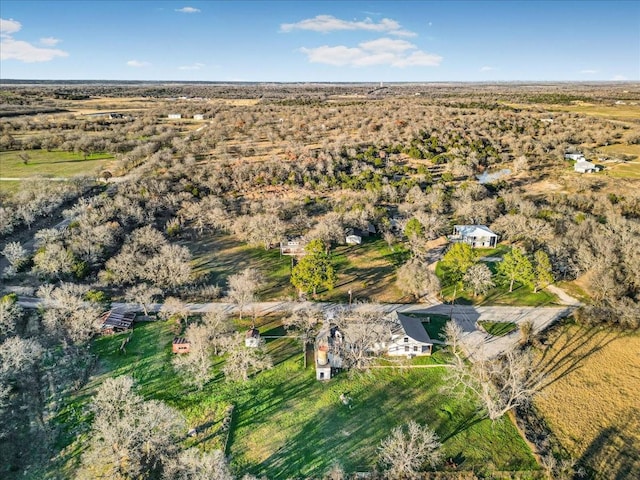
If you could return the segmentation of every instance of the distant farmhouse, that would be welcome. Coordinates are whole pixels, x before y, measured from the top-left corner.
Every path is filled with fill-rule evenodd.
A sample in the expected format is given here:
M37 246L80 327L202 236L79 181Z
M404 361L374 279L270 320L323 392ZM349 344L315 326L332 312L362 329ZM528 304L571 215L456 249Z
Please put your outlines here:
M574 164L574 171L581 173L593 173L597 171L598 167L594 164L590 162L583 159L578 161Z
M392 357L403 357L412 358L416 356L431 356L433 349L433 344L442 342L430 338L420 319L412 317L393 311L391 320L392 326L390 330L383 326L359 325L355 323L351 323L343 330L333 324L322 329L316 338L315 349L315 359L316 379L320 381L329 380L339 372L344 366L341 352L349 348L349 339L358 337L356 330L362 328L380 328L380 333L381 342L377 343L370 353L375 354L385 354Z
M193 117L194 120L204 120L204 114L194 114Z
M577 161L577 162L585 160L584 154L580 153L566 153L564 157L566 160L570 160Z
M182 115L180 114L168 114L168 119L181 119L182 117Z
M476 248L480 247L485 248L492 248L496 246L498 239L498 235L493 232L485 225L455 225L454 227L453 234L448 236L448 239L452 242L463 242L469 244L472 248Z

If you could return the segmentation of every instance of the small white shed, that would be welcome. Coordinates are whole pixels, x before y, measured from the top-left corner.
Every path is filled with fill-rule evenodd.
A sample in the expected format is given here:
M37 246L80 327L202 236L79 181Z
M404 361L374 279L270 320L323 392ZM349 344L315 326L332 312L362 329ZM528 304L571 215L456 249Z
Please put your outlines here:
M362 242L362 238L357 235L354 234L346 236L346 243L350 245L360 245Z

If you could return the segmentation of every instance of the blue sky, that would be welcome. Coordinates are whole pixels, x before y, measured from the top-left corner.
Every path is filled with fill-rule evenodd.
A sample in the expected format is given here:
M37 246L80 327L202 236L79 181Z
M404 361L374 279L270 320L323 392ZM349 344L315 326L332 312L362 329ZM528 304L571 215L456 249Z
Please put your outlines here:
M636 1L300 1L138 1L78 0L58 1L2 0L0 11L0 78L34 79L181 80L218 81L387 81L425 82L430 81L546 81L640 80L640 2Z

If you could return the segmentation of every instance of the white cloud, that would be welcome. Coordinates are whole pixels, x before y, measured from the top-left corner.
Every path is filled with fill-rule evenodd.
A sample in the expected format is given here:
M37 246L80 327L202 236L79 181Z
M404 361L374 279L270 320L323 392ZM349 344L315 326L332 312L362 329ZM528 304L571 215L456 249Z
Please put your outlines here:
M190 14L194 13L198 13L202 11L201 10L197 8L191 7L184 7L180 9L175 9L176 12L186 13Z
M315 17L299 21L295 23L281 24L280 29L281 32L290 32L296 30L308 30L323 33L327 33L332 31L359 30L378 32L384 32L395 36L414 37L416 33L402 29L400 24L394 20L385 18L376 23L368 17L361 21L351 21L339 19L330 15L319 15Z
M614 81L625 81L629 79L626 76L622 75L616 75L611 79Z
M27 63L44 62L49 61L57 57L67 57L68 53L58 49L43 48L37 47L27 42L16 40L10 37L4 37L0 42L0 60L18 60Z
M598 73L598 70L590 69L586 69L582 70L578 73L585 74L594 74Z
M199 70L206 65L202 63L195 63L191 65L181 66L177 68L180 70Z
M21 23L12 19L4 19L0 18L0 35L5 36L11 36L11 34L18 32L22 27Z
M480 72L486 72L495 70L495 68L490 66L484 66L479 69Z
M139 68L151 66L151 63L145 61L131 60L126 62L126 64L131 67Z
M43 45L48 46L54 46L58 44L61 40L54 37L46 37L40 39L40 43Z
M27 63L44 62L49 61L57 57L66 57L70 54L62 50L50 48L43 48L32 45L31 43L13 38L13 34L20 31L22 27L21 23L12 19L0 19L0 60L17 60ZM49 40L56 40L56 43L48 43L40 41L45 45L53 46L59 41L51 37Z
M415 45L405 41L383 37L376 40L360 43L357 47L339 46L330 46L326 45L314 48L301 48L300 51L305 54L311 63L319 63L337 66L345 66L360 67L380 65L385 65L401 68L415 66L438 66L443 58L438 55L425 52L418 49Z

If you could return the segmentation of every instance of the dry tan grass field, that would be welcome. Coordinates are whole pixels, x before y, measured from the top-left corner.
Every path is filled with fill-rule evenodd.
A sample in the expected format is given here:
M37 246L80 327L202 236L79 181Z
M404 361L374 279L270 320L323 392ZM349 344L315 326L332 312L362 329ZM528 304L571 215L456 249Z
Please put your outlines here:
M572 326L557 332L550 349L541 360L543 367L555 366L555 370L550 375L550 383L534 403L562 444L574 457L592 468L596 473L596 478L640 478L640 334L626 335L616 332Z

